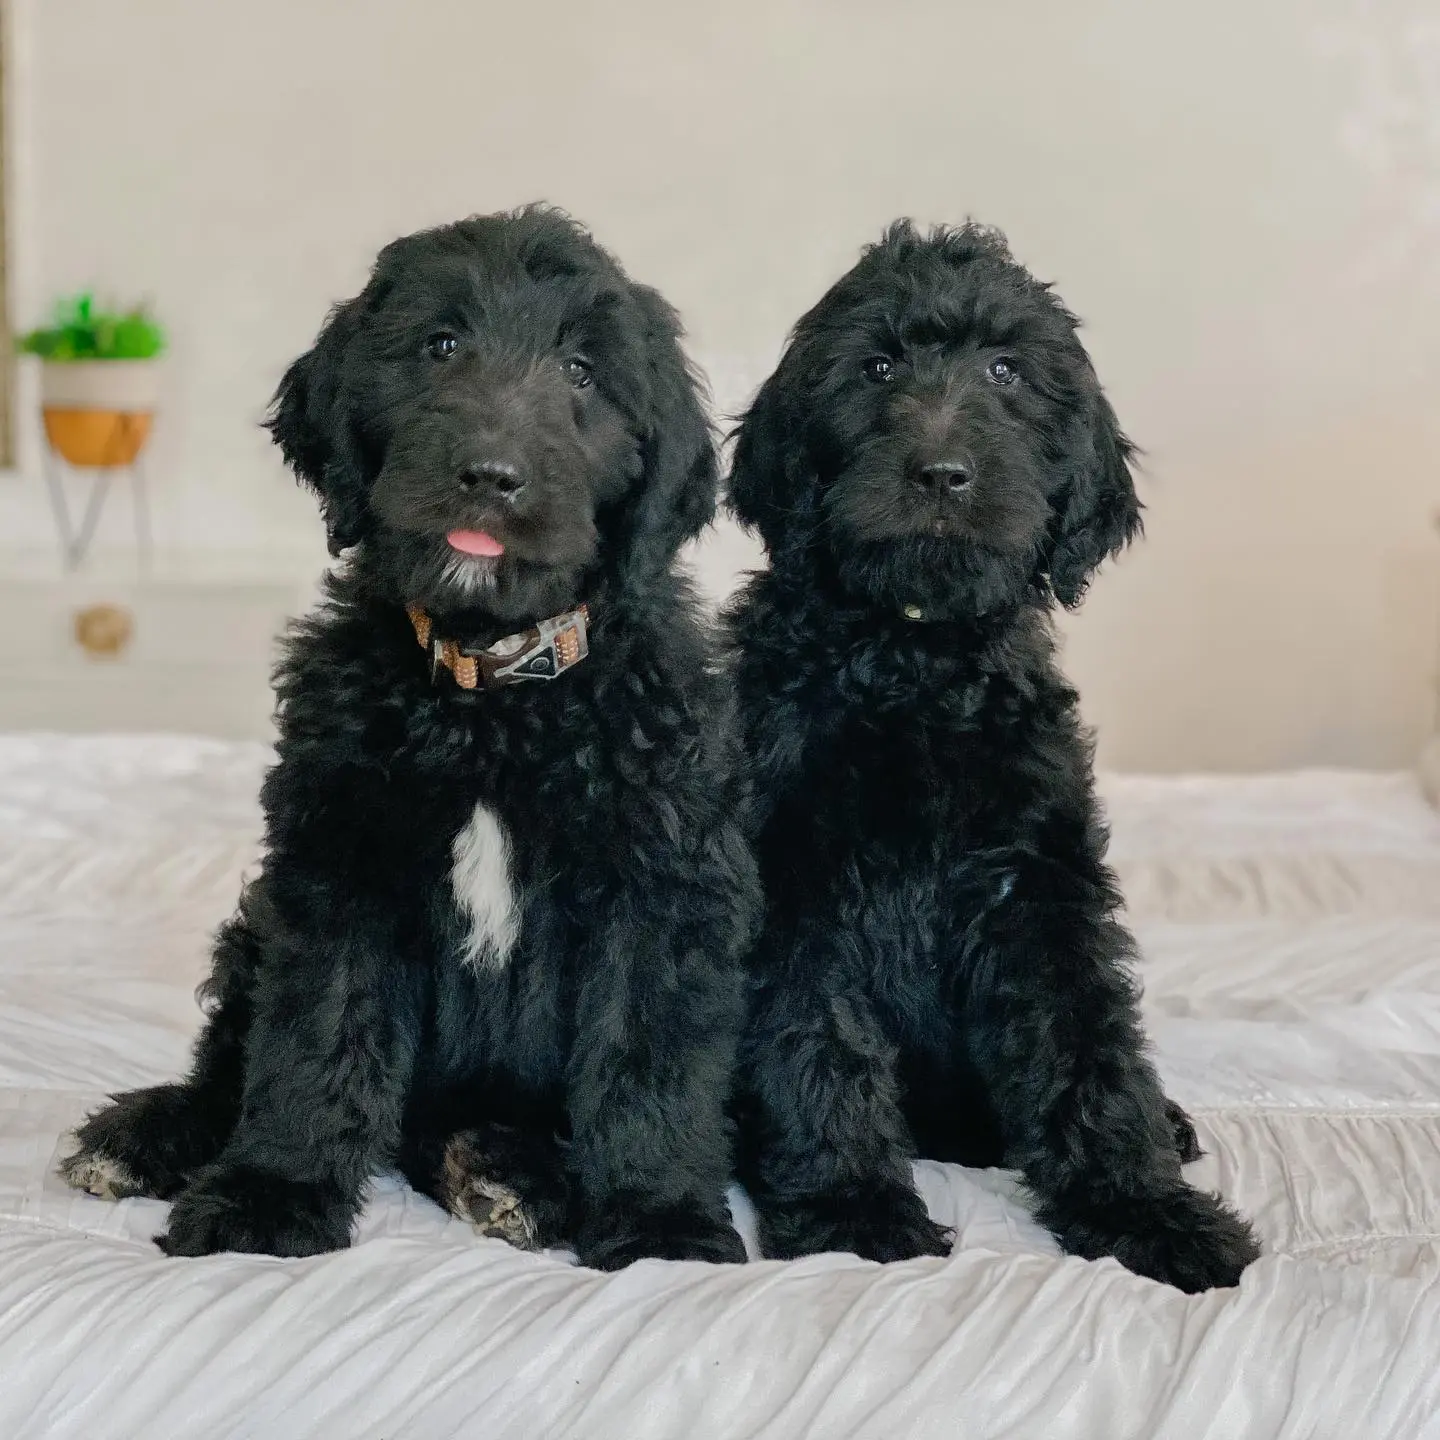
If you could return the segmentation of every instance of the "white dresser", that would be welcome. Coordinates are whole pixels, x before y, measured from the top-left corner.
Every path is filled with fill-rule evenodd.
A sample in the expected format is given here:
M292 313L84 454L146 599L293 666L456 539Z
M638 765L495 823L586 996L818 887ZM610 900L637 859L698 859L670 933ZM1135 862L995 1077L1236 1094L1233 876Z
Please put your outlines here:
M151 575L140 578L133 567L97 565L70 576L44 558L0 555L0 730L185 732L229 738L268 739L271 735L272 696L269 681L276 641L288 618L311 605L314 579L267 572L262 565L234 560L158 560Z

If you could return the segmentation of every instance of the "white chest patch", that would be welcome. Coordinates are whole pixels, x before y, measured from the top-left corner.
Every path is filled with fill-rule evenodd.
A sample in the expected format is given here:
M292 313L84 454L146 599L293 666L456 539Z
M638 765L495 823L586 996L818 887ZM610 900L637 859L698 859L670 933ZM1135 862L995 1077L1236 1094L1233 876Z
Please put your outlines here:
M463 961L476 970L500 971L504 967L518 938L519 916L511 876L511 852L508 837L497 815L482 803L477 803L469 823L459 832L452 845L451 886L456 905L469 922L469 931L462 953Z

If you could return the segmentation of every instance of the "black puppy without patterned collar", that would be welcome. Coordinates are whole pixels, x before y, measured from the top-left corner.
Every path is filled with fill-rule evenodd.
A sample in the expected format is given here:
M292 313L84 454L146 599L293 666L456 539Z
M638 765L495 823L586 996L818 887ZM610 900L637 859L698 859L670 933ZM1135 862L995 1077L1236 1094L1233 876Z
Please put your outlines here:
M1247 1224L1218 1201L1183 1182L1180 1163L1198 1153L1187 1117L1165 1099L1145 1052L1130 969L1134 944L1116 916L1122 901L1104 861L1106 833L1093 788L1090 740L1056 661L1051 608L1077 605L1095 568L1135 534L1140 517L1123 438L1066 309L1010 257L999 235L972 225L923 235L901 222L799 322L786 354L741 423L730 486L733 509L762 535L772 562L732 607L743 717L761 810L757 843L769 914L756 959L753 1015L741 1052L743 1151L767 1254L784 1257L835 1248L882 1260L947 1252L950 1236L929 1218L910 1180L912 1154L1019 1167L1045 1221L1072 1254L1117 1257L1132 1269L1191 1291L1233 1284L1257 1250Z

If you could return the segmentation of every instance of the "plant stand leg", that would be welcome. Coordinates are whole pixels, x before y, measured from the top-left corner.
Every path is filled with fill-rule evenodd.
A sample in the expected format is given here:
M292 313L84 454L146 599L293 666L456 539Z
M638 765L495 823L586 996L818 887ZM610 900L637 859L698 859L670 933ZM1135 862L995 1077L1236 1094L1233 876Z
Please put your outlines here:
M80 529L73 542L71 551L70 568L76 570L83 561L93 539L110 485L113 469L99 469L95 474Z
M57 455L47 447L43 462L43 467L57 528L60 536L63 560L67 570L75 571L82 562L93 540L104 504L113 470L109 468L96 470L79 528L74 530L64 487L65 468Z
M63 486L63 472L58 458L47 445L42 458L42 465L52 510L61 544L62 558L67 569L74 569L71 559L72 538L68 507Z
M138 566L141 574L148 576L153 569L153 542L146 476L142 460L138 456L130 466L132 486L133 515L138 558Z

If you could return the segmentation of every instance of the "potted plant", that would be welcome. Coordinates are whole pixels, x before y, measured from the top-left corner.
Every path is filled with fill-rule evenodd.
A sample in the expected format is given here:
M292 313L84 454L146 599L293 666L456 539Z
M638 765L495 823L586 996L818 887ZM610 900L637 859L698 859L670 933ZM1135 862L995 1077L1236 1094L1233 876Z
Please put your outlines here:
M47 436L53 449L72 464L83 466L114 466L131 464L148 437L158 396L157 360L166 345L163 331L142 307L121 313L97 307L89 292L58 302L52 324L22 335L17 348L42 359L42 411Z

